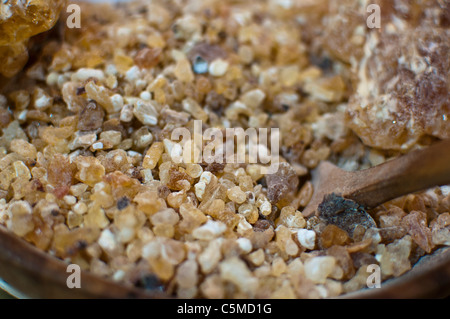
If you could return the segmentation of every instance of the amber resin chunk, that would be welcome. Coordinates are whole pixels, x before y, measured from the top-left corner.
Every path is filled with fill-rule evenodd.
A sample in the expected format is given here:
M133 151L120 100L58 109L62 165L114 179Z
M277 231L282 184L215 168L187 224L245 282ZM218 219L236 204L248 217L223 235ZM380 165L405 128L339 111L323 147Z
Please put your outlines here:
M333 58L335 64L338 61L351 66L351 80L353 87L346 113L349 127L361 138L366 145L383 149L406 150L419 142L423 136L450 138L450 83L448 77L450 63L448 55L450 39L449 17L450 7L449 2L429 1L378 0L370 2L380 7L380 28L369 28L367 22L370 17L367 8L368 3L349 0L339 2L317 1L303 3L303 12L298 13L304 19L303 32L305 37L311 40L317 51ZM324 63L318 63L323 69Z
M406 150L415 144L424 136L432 136L444 139L450 137L450 82L448 76L450 69L450 62L448 54L450 47L450 30L445 18L449 10L449 4L438 5L438 2L428 1L424 4L414 1L412 5L400 9L400 1L394 1L394 6L383 3L386 8L398 8L390 12L383 13L384 22L380 32L368 31L365 35L364 55L355 68L355 93L350 100L348 112L349 125L367 145L384 149Z
M65 2L64 0L29 0L25 1L16 0L3 2L2 1L0 13L0 60L4 62L0 66L0 73L9 78L19 72L28 60L27 44L30 37L48 30L54 26L59 17L60 12Z

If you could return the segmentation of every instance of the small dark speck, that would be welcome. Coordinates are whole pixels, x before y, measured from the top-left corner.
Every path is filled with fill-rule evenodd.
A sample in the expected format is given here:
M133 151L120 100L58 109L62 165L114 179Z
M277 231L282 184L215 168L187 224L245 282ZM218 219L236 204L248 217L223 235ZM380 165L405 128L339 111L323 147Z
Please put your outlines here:
M51 215L55 217L59 215L60 213L58 210L54 209L51 211Z
M152 274L149 274L144 276L137 282L136 286L144 289L150 291L159 291L163 292L164 290L164 286L163 284L156 275Z
M169 194L171 193L169 188L167 186L163 185L162 185L160 186L159 186L157 190L158 192L159 197L164 198L162 199L166 199Z
M225 166L225 164L223 163L216 163L215 162L208 164L208 165L205 169L205 171L208 171L212 173L217 173L222 172Z
M318 66L323 70L324 70L328 71L332 69L333 65L333 62L328 58L324 58L319 64Z
M86 91L85 92L85 87L78 87L76 90L76 95L81 95L85 93Z
M131 174L130 174L132 178L138 179L139 181L143 181L142 176L139 169L135 167L134 167L131 172Z
M79 250L83 250L83 249L87 248L88 244L85 240L79 240L76 244L76 245Z
M141 14L146 14L147 12L148 11L146 7L140 7L138 12Z
M44 192L45 190L41 182L39 181L41 180L33 180L33 184L36 190L40 192Z
M227 35L227 33L225 31L221 30L218 34L219 39L224 40L226 39Z
M312 56L311 59L312 64L317 66L325 72L328 72L332 71L333 67L333 61L329 58L325 56L325 57Z
M125 197L120 198L117 203L117 207L119 210L123 210L124 209L129 205L130 201L128 198L129 197L123 196Z
M257 184L259 184L263 186L261 187L267 188L267 184L265 178L263 178L259 180L258 179Z
M262 232L270 228L270 226L273 226L269 220L261 220L261 219L257 221L256 222L253 227L254 231L261 232Z
M62 97L63 96L55 96L54 98L54 102L57 103L64 103L64 101Z
M67 249L67 254L72 256L76 254L82 250L86 249L88 245L88 243L84 240L80 240L76 242L75 242L73 246Z

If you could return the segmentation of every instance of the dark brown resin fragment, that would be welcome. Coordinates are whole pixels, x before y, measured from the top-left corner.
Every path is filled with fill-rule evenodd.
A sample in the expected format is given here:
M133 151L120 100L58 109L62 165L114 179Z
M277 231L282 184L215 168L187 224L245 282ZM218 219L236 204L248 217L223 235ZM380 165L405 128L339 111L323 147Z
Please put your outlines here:
M136 282L136 286L140 288L142 288L148 291L156 292L157 291L164 291L164 286L160 279L155 275L153 274L148 274L143 276Z
M179 191L183 189L184 189L183 181L186 181L190 183L188 184L192 184L193 180L188 174L184 172L179 170L175 167L171 167L170 171L169 172L169 180L167 186L170 190L174 190Z
M363 266L368 265L374 264L378 264L378 262L374 256L368 253L364 252L355 252L350 254L351 257L355 268L358 269Z
M333 193L324 197L324 201L318 206L319 216L325 223L335 225L344 230L352 237L355 229L359 224L367 229L372 228L376 228L376 224L372 217L365 211L364 207L352 200L346 199Z
M0 128L2 129L6 127L7 127L11 120L11 115L9 111L6 108L0 107Z
M254 227L253 230L256 231L264 231L272 226L273 226L273 222L272 224L269 220L265 220L261 219L257 221L256 222L253 226Z
M122 210L126 208L130 203L130 201L128 197L124 196L125 197L121 197L117 202L117 208L120 210Z
M88 131L95 130L101 127L103 123L103 119L105 115L103 108L99 106L96 102L92 101L86 105L80 113L77 128L82 131Z
M297 190L299 183L299 179L295 171L290 164L286 163L280 163L277 173L268 175L265 177L267 188L267 196L271 203L275 204L279 203L282 199L287 199L294 194Z
M156 66L159 62L160 55L162 54L162 49L158 48L144 48L139 51L134 58L135 64L141 68L151 68Z
M225 164L223 163L215 163L215 162L207 165L204 169L206 171L208 171L214 174L216 174L222 172L225 166Z

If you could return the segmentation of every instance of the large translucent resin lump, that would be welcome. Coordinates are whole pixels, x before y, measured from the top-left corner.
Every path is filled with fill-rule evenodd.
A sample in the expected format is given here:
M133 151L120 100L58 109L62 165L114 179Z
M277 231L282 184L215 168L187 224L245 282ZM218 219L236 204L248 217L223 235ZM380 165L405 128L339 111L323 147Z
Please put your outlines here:
M347 110L348 125L362 140L366 145L383 149L406 150L416 144L425 136L444 138L450 138L450 100L449 89L450 57L449 53L450 39L450 5L448 1L414 1L399 0L357 1L346 0L333 2L323 1L306 2L300 13L304 38L310 41L313 47L331 57L334 62L337 60L350 67L353 86ZM378 4L380 9L380 28L370 29L366 22L374 11L367 10L368 4Z
M390 8L393 12L383 12L383 27L378 31L371 31L367 33L363 56L354 70L357 80L355 84L355 93L349 102L348 115L350 127L356 132L366 145L386 149L407 149L414 145L424 136L431 136L439 138L450 138L450 77L450 59L449 50L450 46L449 7L436 5L422 7L419 13L417 5L402 7L402 13L396 6L401 1L395 1L391 8L387 3L382 9Z
M18 0L12 1L3 1L0 5L0 62L0 73L5 76L10 77L14 75L23 68L28 59L27 47L28 39L33 36L48 30L55 25L62 7L65 2L64 0L32 0L24 1Z

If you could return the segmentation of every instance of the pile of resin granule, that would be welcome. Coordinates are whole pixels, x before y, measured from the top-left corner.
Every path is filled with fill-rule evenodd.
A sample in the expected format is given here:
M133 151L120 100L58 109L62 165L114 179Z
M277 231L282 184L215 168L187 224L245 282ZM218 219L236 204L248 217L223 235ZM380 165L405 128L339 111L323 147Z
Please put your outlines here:
M449 57L450 31L450 11L446 1L375 1L382 8L382 28L370 30L366 25L366 1L340 1L272 0L268 1L176 0L106 6L81 4L81 29L67 29L63 17L52 30L30 40L26 54L27 39L20 39L19 60L2 60L3 76L0 80L0 224L40 249L92 273L121 283L184 298L316 298L333 297L367 287L367 265L379 264L383 281L404 274L422 257L443 246L450 246L450 187L441 187L397 199L370 211L373 221L354 226L328 223L317 216L306 218L301 214L314 192L309 172L326 159L349 171L368 168L409 151L430 145L439 139L450 137ZM281 163L277 174L261 175L260 164L206 163L175 163L170 156L177 142L169 140L174 129L184 127L193 130L194 120L201 120L204 128L279 128ZM26 23L27 12L13 4L2 4L0 34L11 32L8 23ZM27 31L29 36L46 30L50 22ZM11 49L1 41L0 54Z

